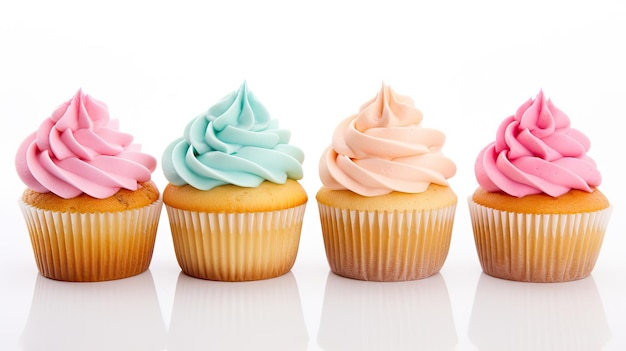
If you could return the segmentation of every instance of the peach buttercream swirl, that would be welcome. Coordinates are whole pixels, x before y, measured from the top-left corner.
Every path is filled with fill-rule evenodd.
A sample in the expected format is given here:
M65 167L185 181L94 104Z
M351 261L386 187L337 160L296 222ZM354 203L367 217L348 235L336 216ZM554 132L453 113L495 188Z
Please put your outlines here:
M333 134L332 145L325 150L320 161L320 178L325 187L335 190L349 190L364 196L378 196L393 192L416 193L424 192L432 184L448 186L448 179L456 173L456 165L440 152L445 141L445 135L438 130L422 127L421 123L423 118L422 112L416 108L411 98L396 93L384 83L376 97L362 105L357 113L339 123Z
M498 128L495 141L484 148L479 154L475 164L475 172L479 185L486 190L492 192L502 191L517 198L532 194L544 193L553 197L558 197L573 189L590 192L601 183L601 176L594 161L586 154L590 147L590 141L584 134L570 126L570 121L567 115L559 109L540 91L535 99L530 99L517 109L516 114L505 119Z
M138 182L149 181L156 166L156 159L140 151L140 145L132 143L133 137L118 130L117 120L111 120L106 105L79 90L74 97L57 108L40 126L38 130L27 137L20 146L16 155L16 167L18 175L29 189L42 193L51 192L63 198L72 198L84 193L95 198L105 198L113 195L122 188L135 191L139 186Z

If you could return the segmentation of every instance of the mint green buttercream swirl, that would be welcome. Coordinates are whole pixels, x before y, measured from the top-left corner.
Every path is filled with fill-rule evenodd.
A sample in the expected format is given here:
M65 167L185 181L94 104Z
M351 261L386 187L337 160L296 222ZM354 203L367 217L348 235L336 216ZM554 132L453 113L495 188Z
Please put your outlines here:
M299 180L303 177L302 163L305 155L302 150L288 143L291 135L290 131L278 128L278 120L271 118L267 110L255 97L244 82L238 90L226 96L206 112L189 122L184 131L184 136L171 143L163 153L162 166L165 176L170 183L179 186L188 184L199 190L208 190L220 185L229 184L245 187L256 187L265 180L280 184L284 184L288 178Z

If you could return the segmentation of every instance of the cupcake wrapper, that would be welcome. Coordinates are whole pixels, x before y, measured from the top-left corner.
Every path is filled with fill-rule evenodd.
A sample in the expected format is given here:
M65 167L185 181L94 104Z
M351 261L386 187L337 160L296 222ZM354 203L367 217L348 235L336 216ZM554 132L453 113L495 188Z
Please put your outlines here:
M296 259L305 208L305 204L296 207L274 211L243 213L216 213L188 211L166 206L169 218L175 252L179 264L184 273L193 277L211 280L235 281L259 280L280 276L290 271Z
M496 210L479 205L469 198L469 207L477 252L483 271L487 274L495 277L517 281L536 282L565 282L584 278L590 274L598 257L611 212L611 207L600 211L571 214L528 214Z
M29 205L20 200L19 204L25 219L30 236L37 267L42 275L52 279L66 281L104 281L125 278L147 271L152 257L162 203L160 199L150 205L137 209L125 211L101 213L78 213L43 210Z
M450 243L456 205L427 211L361 211L337 208L318 203L326 254L331 271L342 276L360 280L383 281L401 281L422 279L440 271L447 256Z

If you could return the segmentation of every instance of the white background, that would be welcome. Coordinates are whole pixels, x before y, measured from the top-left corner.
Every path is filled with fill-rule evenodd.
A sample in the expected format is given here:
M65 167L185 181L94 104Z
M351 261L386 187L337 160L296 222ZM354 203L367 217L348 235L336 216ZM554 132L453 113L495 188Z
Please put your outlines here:
M626 263L624 231L624 125L626 96L626 3L618 1L522 1L514 3L495 1L439 1L432 5L395 1L374 2L304 1L231 1L225 2L110 1L90 4L86 1L3 1L0 5L0 129L2 181L0 252L0 350L166 349L175 350L244 348L277 350L392 349L626 350ZM302 147L306 153L304 186L309 197L299 254L291 274L263 282L236 284L208 282L182 277L174 257L166 214L162 216L152 263L148 273L120 281L96 284L58 283L38 276L24 224L15 202L24 188L12 165L17 145L61 103L71 98L78 88L105 102L123 130L133 134L145 151L159 157L168 142L181 135L186 122L238 87L243 80L285 128L292 129L292 143ZM314 196L320 185L317 170L319 156L328 143L335 124L377 93L383 81L401 94L411 96L424 114L424 125L440 129L448 136L443 152L456 162L458 171L450 183L460 198L449 256L440 274L422 281L384 284L352 281L328 273ZM465 198L476 188L472 165L479 150L493 139L498 123L541 88L593 142L590 152L604 176L601 188L613 204L613 215L599 260L590 278L566 284L520 284L484 277L476 256ZM166 184L159 165L153 176L160 188Z

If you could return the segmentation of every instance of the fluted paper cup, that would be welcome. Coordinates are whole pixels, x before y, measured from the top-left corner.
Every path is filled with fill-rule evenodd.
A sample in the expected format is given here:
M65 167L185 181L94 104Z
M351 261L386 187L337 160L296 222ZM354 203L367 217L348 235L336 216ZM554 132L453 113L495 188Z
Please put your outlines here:
M166 205L177 260L184 273L197 278L224 281L243 281L267 279L282 275L290 271L296 260L305 208L305 204L293 208L264 212L236 213L217 213L182 210Z
M38 271L45 277L57 280L82 282L114 280L134 276L147 270L151 261L162 204L160 199L151 204L141 208L124 211L93 213L63 212L39 209L19 200L20 205L30 236Z
M599 211L570 214L530 214L496 210L475 203L470 197L468 201L477 253L483 270L488 275L504 279L529 282L561 282L577 280L587 277L593 269L597 260L611 213L611 207Z
M379 281L402 281L426 278L440 271L448 254L450 243L456 205L438 209L419 211L369 211L338 208L318 203L324 243L328 262L332 272L345 277L362 280Z

